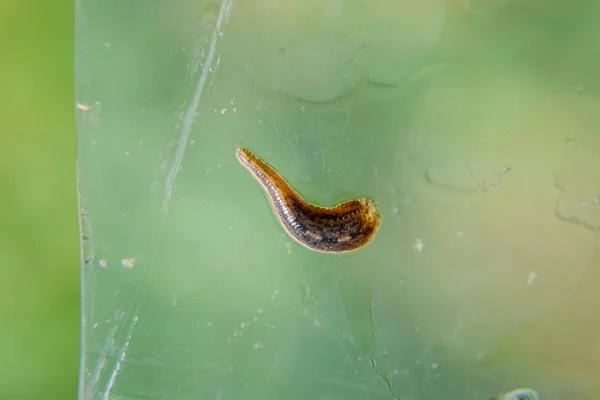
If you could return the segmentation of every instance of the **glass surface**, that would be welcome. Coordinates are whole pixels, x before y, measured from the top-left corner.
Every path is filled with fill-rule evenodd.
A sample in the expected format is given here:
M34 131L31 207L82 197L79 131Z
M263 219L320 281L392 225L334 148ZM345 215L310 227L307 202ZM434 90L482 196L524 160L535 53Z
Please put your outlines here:
M600 290L600 102L599 5L595 2L391 0L383 1L304 0L216 1L76 1L76 67L79 187L82 245L83 331L80 399L321 399L488 399L521 387L535 388L541 399L590 399L600 394ZM328 206L350 198L369 196L377 201L383 222L372 243L350 254L320 254L297 245L280 226L260 186L234 157L236 146L246 146L275 167L307 201ZM502 399L526 398L507 394Z

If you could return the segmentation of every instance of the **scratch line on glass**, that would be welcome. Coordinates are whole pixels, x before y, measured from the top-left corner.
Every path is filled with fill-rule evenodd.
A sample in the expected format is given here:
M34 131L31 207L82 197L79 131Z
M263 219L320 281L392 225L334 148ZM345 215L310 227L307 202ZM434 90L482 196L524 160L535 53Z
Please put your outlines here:
M192 101L186 112L183 123L182 132L174 159L165 183L165 194L162 206L162 212L167 212L168 204L176 177L181 167L182 162L193 122L206 81L209 72L215 56L215 51L218 38L220 34L222 24L224 19L228 19L233 0L222 0L215 26L213 30L208 52L198 82Z
M100 381L100 378L105 366L108 355L113 353L115 348L114 346L115 342L116 332L120 325L124 317L125 313L118 310L114 311L113 318L105 322L113 324L109 331L103 346L99 354L99 356L90 379L85 379L89 376L84 373L85 369L85 364L81 364L79 390L81 394L86 394L80 397L82 399L91 399L96 397L97 392L96 390ZM85 339L85 335L81 338Z
M110 393L113 387L117 377L120 371L124 361L127 354L127 350L130 344L132 338L132 334L136 324L139 319L137 315L132 319L132 321L129 328L127 337L121 349L119 358L116 363L109 380L108 380L105 391L102 397L102 400L109 400Z

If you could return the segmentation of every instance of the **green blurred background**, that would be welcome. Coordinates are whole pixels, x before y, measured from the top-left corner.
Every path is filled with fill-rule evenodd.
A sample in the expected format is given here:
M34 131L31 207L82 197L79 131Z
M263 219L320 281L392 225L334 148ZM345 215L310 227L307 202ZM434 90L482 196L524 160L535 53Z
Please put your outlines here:
M76 399L79 351L79 265L75 173L75 141L73 83L73 1L19 2L15 0L3 0L0 4L0 27L5 46L1 66L2 109L0 145L0 171L4 192L1 198L0 263L0 399ZM544 4L552 22L542 35L525 23L516 36L526 44L517 46L514 37L504 36L504 20L492 20L488 32L498 32L497 47L483 51L486 36L479 38L482 48L464 52L463 64L483 66L478 71L489 72L485 67L495 66L498 59L507 59L518 65L525 65L557 85L583 84L590 92L596 92L598 56L596 42L596 6L586 1L571 2L569 8L557 0ZM456 24L447 36L461 44L471 31Z
M79 265L75 173L75 142L73 84L73 1L25 2L13 0L3 0L0 4L0 30L3 42L0 82L2 89L1 101L0 174L2 183L0 245L0 399L76 399L79 352Z

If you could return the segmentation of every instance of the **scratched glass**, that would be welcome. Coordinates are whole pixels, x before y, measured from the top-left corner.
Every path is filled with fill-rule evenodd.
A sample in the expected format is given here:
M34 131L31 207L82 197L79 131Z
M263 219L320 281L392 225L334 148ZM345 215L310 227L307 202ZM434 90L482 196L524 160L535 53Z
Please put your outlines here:
M82 328L80 399L255 399L268 400L345 399L540 399L593 398L599 394L600 358L598 305L600 276L600 114L598 108L600 58L597 52L600 6L591 1L570 3L416 0L367 2L334 0L106 1L76 0L76 105L82 262ZM383 222L371 243L349 254L319 254L300 246L280 227L260 186L235 159L236 146L247 147L273 166L308 202L328 206L363 195L375 199Z

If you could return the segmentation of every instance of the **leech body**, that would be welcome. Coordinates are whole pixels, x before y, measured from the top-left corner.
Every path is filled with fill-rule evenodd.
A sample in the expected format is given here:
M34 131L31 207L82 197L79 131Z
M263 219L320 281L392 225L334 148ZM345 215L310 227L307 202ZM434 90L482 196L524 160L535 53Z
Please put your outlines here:
M302 198L284 178L267 163L255 155L248 149L239 147L236 151L236 156L239 161L263 187L280 222L286 231L296 242L313 251L331 253L348 252L365 246L373 237L380 223L380 218L374 201L366 197L346 201L331 207L324 207L311 204Z

